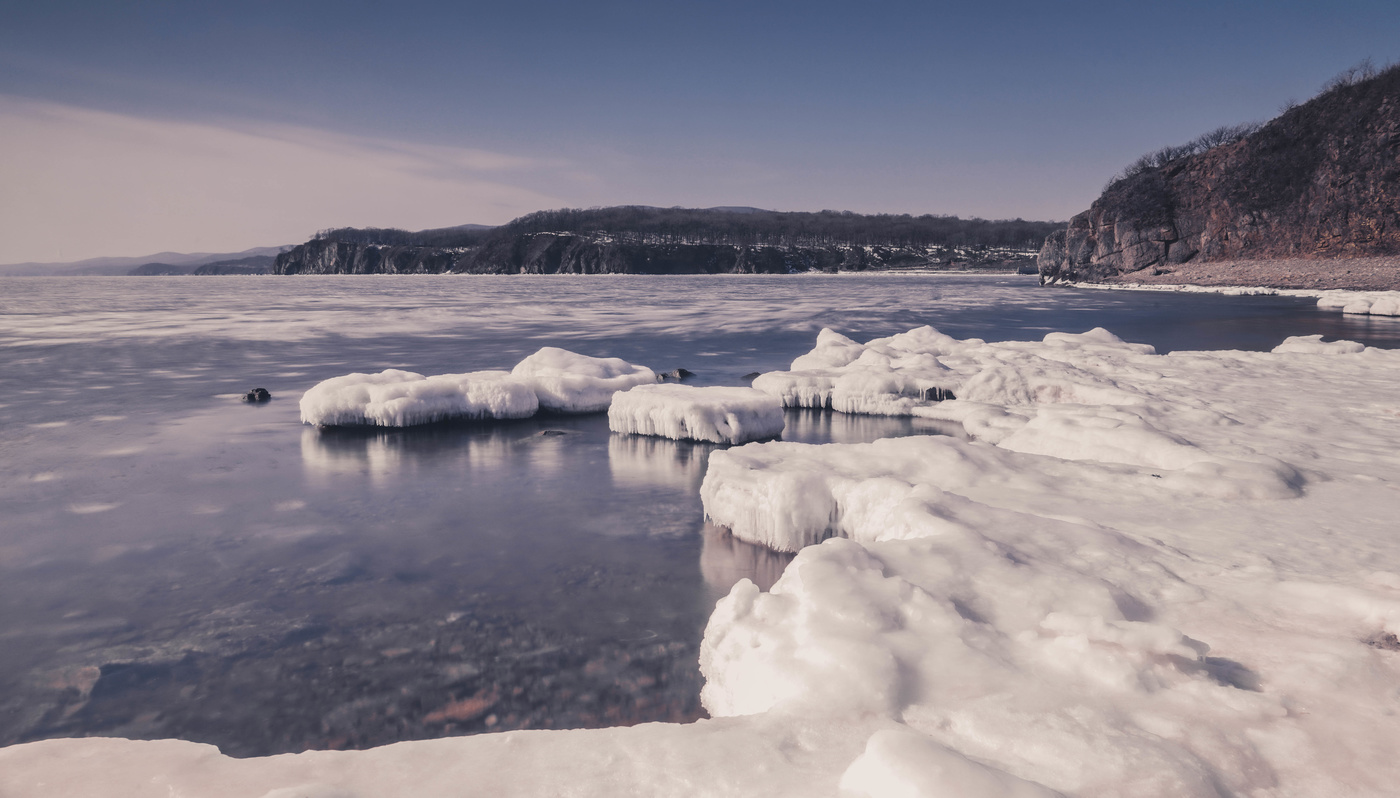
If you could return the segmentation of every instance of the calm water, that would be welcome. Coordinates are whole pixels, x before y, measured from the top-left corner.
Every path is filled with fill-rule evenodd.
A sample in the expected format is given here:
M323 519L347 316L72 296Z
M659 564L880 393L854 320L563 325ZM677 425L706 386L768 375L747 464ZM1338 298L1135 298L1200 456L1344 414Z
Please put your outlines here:
M705 277L0 278L0 744L54 736L178 737L214 743L232 755L375 745L399 740L517 728L563 728L699 718L698 643L713 602L742 576L770 585L787 561L704 525L697 490L711 446L611 434L604 416L556 416L498 425L455 425L381 432L318 431L298 424L296 401L305 389L330 375L395 367L430 373L507 367L544 344L696 372L699 384L740 384L745 373L782 368L827 325L863 340L927 323L958 337L1025 339L1100 326L1163 350L1201 348L1269 349L1287 335L1318 333L1400 347L1400 320L1321 313L1306 299L1038 289L1033 277L879 276ZM822 442L941 432L917 421L791 413L786 438ZM268 405L243 405L238 396L255 385L273 392Z

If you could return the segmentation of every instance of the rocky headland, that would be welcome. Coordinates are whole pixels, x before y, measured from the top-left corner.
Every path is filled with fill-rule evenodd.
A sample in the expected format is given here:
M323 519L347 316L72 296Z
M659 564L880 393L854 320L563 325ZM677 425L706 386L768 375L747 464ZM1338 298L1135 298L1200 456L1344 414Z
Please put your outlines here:
M846 212L784 213L743 208L690 209L625 206L585 210L542 211L497 228L464 227L414 232L350 228L326 231L278 256L272 271L277 274L492 273L504 274L781 274L805 272L925 269L976 269L1033 273L1040 240L1058 225L1048 222L965 220L956 217L863 215Z
M1221 130L1216 139L1150 154L1109 184L1092 206L1045 239L1037 261L1042 283L1073 282L1192 283L1206 285L1256 285L1285 288L1331 288L1400 289L1400 66L1377 72L1369 69L1345 73L1309 102L1290 108L1264 125Z

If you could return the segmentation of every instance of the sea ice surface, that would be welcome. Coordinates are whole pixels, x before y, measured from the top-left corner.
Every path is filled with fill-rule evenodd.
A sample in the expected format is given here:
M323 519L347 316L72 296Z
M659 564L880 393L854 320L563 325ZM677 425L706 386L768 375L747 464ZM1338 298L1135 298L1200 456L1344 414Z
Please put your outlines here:
M737 387L695 387L678 384L653 384L639 386L615 395L608 412L610 428L616 432L735 444L775 437L783 431L785 424L783 409L777 398L754 389Z
M752 443L711 453L701 492L707 516L738 539L797 553L767 591L741 578L716 605L702 641L703 702L713 718L695 723L559 732L521 732L403 743L360 752L319 751L257 759L232 759L203 744L90 738L34 742L0 749L0 795L455 796L467 785L491 795L937 795L1192 798L1393 795L1400 780L1400 655L1393 642L1400 629L1400 352L1295 339L1272 352L1154 352L1099 331L1014 343L957 340L923 328L863 344L829 332L768 393L836 405L836 382L851 376L849 407L887 408L962 425L967 437L931 436L850 444ZM927 386L953 393L939 400L914 394Z

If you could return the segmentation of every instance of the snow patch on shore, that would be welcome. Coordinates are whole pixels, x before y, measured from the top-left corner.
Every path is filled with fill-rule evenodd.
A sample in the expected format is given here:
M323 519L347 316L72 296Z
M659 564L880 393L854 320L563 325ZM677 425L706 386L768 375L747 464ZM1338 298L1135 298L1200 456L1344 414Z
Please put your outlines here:
M890 439L855 445L755 444L713 453L701 493L708 517L740 538L798 554L768 593L742 581L718 604L702 644L703 703L715 717L890 717L907 729L877 732L842 777L841 788L860 794L936 795L956 788L991 795L1169 796L1387 794L1400 772L1389 753L1400 740L1392 719L1400 710L1400 658L1380 645L1400 624L1400 546L1392 531L1400 502L1400 407L1392 396L1400 371L1400 353L1297 338L1272 353L1150 353L1095 336L1050 338L1038 345L975 345L944 361L955 371L1057 360L1065 367L1059 392L990 389L976 402L959 399L918 409L963 423L974 441L940 437ZM1093 393L1110 402L1056 401Z

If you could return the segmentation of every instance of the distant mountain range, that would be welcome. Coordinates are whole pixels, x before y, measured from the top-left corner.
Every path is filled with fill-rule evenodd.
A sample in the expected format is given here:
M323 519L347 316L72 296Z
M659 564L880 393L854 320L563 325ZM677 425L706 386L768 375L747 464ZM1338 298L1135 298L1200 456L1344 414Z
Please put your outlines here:
M100 257L65 263L46 263L34 262L0 265L0 276L99 276L158 275L204 273L214 274L235 273L260 273L269 271L277 255L290 247L284 246L258 247L235 253L187 253L163 252L141 257ZM198 271L206 267L212 270Z

